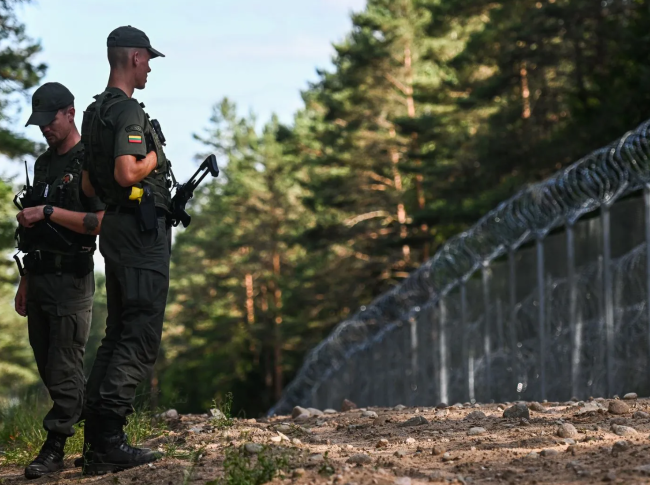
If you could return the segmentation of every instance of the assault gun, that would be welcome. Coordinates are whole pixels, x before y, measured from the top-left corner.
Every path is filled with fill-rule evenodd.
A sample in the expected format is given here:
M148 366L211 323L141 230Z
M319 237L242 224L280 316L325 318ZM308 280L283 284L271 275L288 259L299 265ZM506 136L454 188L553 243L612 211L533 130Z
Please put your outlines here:
M191 222L191 216L187 212L185 208L187 203L193 196L194 191L207 175L209 174L216 178L219 174L219 169L217 163L216 156L212 154L205 159L187 183L177 185L175 193L171 201L171 223L175 227L182 223L183 227L188 227Z

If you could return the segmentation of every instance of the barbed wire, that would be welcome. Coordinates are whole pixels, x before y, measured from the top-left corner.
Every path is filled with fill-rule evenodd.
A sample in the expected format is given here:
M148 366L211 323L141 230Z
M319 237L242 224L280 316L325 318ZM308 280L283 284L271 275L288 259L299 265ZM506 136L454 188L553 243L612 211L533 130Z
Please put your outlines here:
M403 283L378 298L338 326L306 356L303 366L269 414L286 413L295 405L311 402L313 396L324 383L340 373L356 354L370 352L380 344L397 345L393 334L406 327L420 312L434 308L446 295L468 282L477 271L489 267L491 262L533 240L545 238L555 228L575 225L581 216L602 207L609 208L619 199L650 184L650 119L609 145L592 153L544 181L528 186L487 214L468 230L453 237L428 261L411 274ZM519 362L530 361L531 341L519 342ZM592 266L581 272L583 289L595 282ZM638 264L641 249L636 248L629 260L623 258L620 264ZM638 313L641 299L617 311ZM477 373L491 357L491 353L476 360ZM534 295L530 295L528 305L525 301L517 305L532 312ZM591 318L589 325L595 328L603 325L598 318ZM554 300L551 294L551 300L567 305L566 296ZM558 333L567 338L565 325ZM554 286L563 282L549 282L552 291ZM473 325L479 330L480 324L475 321ZM587 298L583 290L579 298ZM525 320L535 319L531 313Z

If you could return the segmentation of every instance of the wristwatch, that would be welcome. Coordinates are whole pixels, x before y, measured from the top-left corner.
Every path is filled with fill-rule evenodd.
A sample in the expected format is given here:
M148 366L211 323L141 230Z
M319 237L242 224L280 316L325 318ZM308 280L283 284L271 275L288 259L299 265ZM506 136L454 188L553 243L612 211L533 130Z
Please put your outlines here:
M43 209L44 219L49 222L50 220L50 216L53 214L54 210L52 206L50 205L45 205Z

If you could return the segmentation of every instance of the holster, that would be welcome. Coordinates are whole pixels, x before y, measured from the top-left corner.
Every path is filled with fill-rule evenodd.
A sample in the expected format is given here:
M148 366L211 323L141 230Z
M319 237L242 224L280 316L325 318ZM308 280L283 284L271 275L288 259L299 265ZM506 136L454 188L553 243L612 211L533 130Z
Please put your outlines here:
M73 274L79 278L85 276L94 269L93 253L81 253L73 255L62 255L57 253L53 253L40 251L33 251L23 257L23 265L28 274L59 274L68 273Z
M138 206L138 217L140 224L141 231L149 231L157 228L157 216L154 196L150 186L146 185L143 188L143 193L142 198Z

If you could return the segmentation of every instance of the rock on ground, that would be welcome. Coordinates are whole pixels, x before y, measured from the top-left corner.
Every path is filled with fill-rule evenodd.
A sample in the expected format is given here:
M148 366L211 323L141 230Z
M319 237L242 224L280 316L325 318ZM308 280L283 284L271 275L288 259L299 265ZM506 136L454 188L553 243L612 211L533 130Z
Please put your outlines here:
M524 418L529 419L530 415L528 407L522 403L518 403L506 409L503 413L503 417L508 419L513 418Z
M533 411L541 413L546 413L546 408L539 403L537 402L532 402L528 404L528 408Z
M359 454L356 454L351 456L346 462L347 463L360 465L369 464L373 461L372 460L367 454L361 454L363 453Z
M612 424L611 429L616 435L621 436L631 436L636 435L638 434L636 430L634 428L627 426Z
M486 432L485 428L479 427L472 427L474 428L470 428L467 434L470 436L474 436L483 434Z
M631 392L633 393L628 393L623 396L623 399L628 400L636 400L638 397L637 393L635 393Z
M303 408L299 406L295 406L292 411L291 415L293 419L297 418L299 416L304 414L308 417L310 416L310 412L305 408Z
M610 401L608 408L609 413L613 414L618 415L626 414L630 412L629 406L625 403L619 400Z
M467 416L465 416L464 420L483 420L487 418L487 417L484 412L480 411L476 410L478 411L474 411L470 412Z
M399 424L400 427L421 426L420 425L430 424L428 420L422 416L418 416L411 418L404 422Z
M558 437L565 438L572 438L578 435L578 431L572 424L568 423L564 423L558 427L556 433Z
M341 411L346 412L357 408L357 405L351 401L347 399L344 399L341 407Z

